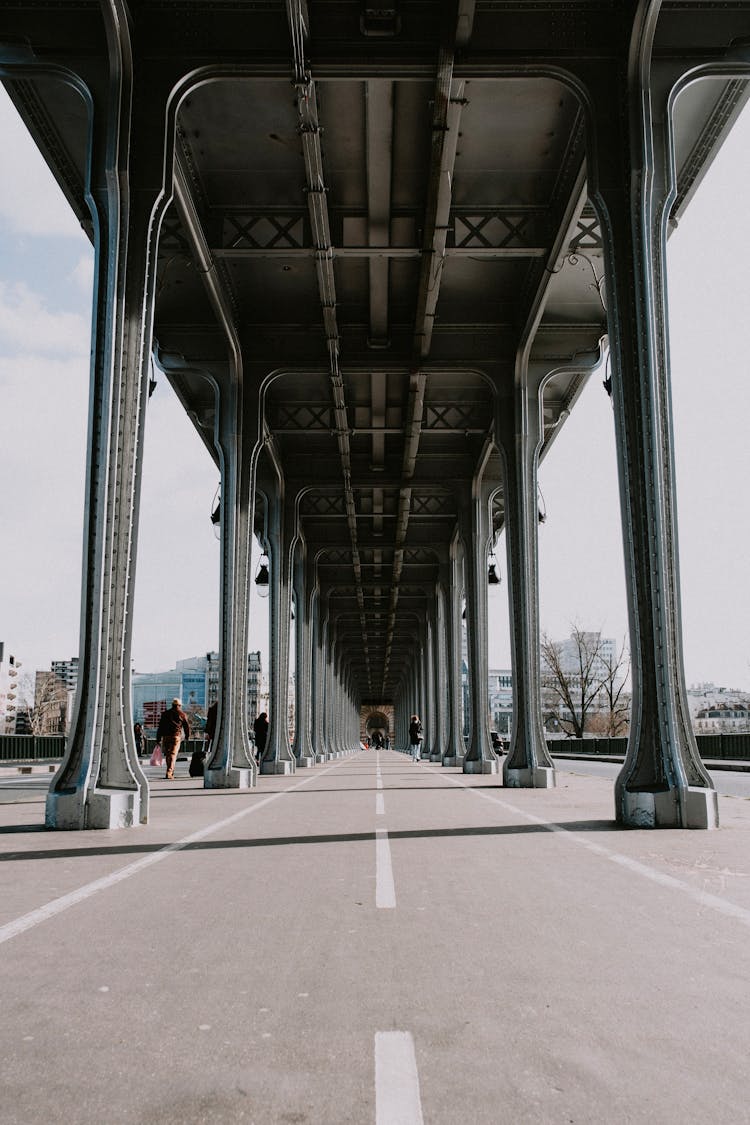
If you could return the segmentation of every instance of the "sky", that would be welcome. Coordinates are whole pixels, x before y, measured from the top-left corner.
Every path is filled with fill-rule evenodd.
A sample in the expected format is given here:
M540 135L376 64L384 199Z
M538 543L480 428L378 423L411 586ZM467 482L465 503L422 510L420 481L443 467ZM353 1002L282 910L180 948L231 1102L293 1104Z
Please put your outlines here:
M78 654L93 251L1 87L0 124L5 158L0 169L0 482L0 638L29 672ZM745 431L750 402L744 311L750 303L750 273L745 266L750 238L750 210L742 205L750 173L750 111L746 111L725 143L668 246L668 290L685 670L688 684L702 681L750 691L750 599L746 596L750 532L743 505L750 463ZM219 545L209 518L218 482L217 470L163 376L157 373L157 389L148 403L134 613L133 667L138 671L159 671L218 646ZM540 468L539 479L548 519L540 528L540 617L542 629L555 640L569 635L573 623L621 639L628 635L612 407L598 377L593 377ZM504 581L489 594L490 667L510 668L507 586ZM267 654L267 606L252 588L250 648ZM507 569L503 542L495 552L503 580Z

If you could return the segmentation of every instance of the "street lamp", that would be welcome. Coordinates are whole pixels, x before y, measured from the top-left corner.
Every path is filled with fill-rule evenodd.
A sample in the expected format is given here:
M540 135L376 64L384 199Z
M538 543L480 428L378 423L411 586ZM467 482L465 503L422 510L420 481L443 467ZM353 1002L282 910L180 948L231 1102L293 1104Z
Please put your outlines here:
M262 597L268 597L269 593L269 561L268 557L265 553L260 557L254 580L258 590L258 595Z

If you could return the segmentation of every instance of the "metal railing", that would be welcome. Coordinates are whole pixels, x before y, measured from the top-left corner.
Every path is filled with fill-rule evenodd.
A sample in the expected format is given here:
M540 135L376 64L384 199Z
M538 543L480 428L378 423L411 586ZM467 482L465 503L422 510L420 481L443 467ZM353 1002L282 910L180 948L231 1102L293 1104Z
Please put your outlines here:
M732 760L750 760L750 734L733 734L695 735L701 759ZM548 740L547 745L552 754L575 754L597 756L624 756L627 748L627 738L568 738Z
M0 735L0 763L25 762L40 762L60 760L64 754L65 742L65 735L36 735L24 734ZM180 745L179 758L189 756L196 750L203 747L203 737L192 738ZM148 755L153 751L155 739L148 739ZM146 761L145 756L141 760Z
M63 735L0 735L0 763L53 761L61 759L64 753L65 739ZM696 735L699 752L703 759L734 760L750 760L750 734L733 734ZM627 747L627 738L548 739L550 753L600 756L624 755ZM192 738L180 746L180 758L191 755L193 751L203 747L203 738ZM148 739L148 752L153 751L154 739Z

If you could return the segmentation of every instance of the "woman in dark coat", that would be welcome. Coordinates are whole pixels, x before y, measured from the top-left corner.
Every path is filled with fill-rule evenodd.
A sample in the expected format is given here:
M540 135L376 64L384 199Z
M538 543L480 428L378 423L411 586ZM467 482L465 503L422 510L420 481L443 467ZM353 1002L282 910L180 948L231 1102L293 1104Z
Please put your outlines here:
M266 744L269 727L266 711L259 714L254 723L254 729L257 761L260 761Z
M421 743L422 725L417 714L411 716L411 721L409 727L410 749L413 761L417 761L421 759Z

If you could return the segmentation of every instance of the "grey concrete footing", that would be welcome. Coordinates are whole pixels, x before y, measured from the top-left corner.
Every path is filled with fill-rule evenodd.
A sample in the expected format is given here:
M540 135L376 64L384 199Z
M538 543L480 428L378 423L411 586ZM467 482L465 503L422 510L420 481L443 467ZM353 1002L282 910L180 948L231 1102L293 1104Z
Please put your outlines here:
M442 767L454 767L458 765L460 760L455 756L447 756L443 758L442 763Z
M497 774L499 771L499 763L497 759L488 759L472 760L464 759L462 768L465 774Z
M300 756L296 761L297 768L309 768L314 766L316 759L313 757L304 756Z
M204 789L244 789L252 787L252 770L248 768L230 767L225 770L221 769L213 770L207 769L204 773Z
M321 764L325 763L327 759L327 755L323 753L317 753L315 756L315 764Z
M102 791L92 790L82 802L80 793L64 794L48 793L46 804L45 823L47 827L62 830L132 828L140 823L140 794L138 790L116 791Z
M554 768L546 767L534 767L521 769L505 769L503 775L504 785L513 788L554 788L556 784L556 777Z
M719 823L717 794L713 788L685 787L659 792L630 792L624 789L618 794L617 821L627 826L639 828L684 828L707 829L718 828Z
M260 767L261 774L266 775L276 774L283 775L294 773L295 763L289 760L272 760L267 762L263 761Z
M440 763L442 760L442 755L438 753L436 754L431 754L429 758L431 763Z

